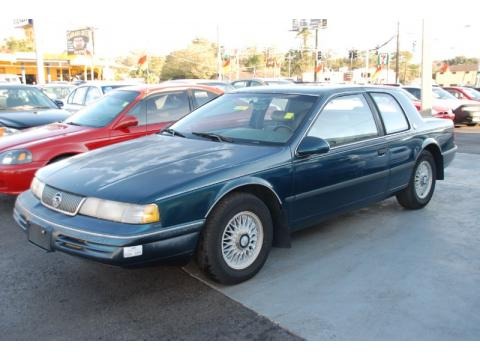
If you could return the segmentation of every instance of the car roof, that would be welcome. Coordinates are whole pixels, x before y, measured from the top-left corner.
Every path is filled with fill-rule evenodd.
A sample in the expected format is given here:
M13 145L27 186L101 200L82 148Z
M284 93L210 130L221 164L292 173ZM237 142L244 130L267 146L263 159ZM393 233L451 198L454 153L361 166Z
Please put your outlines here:
M146 93L158 92L165 91L176 90L183 91L181 90L196 89L207 90L222 95L223 91L215 87L205 85L193 84L139 84L141 85L125 86L117 91L127 90L131 90Z
M8 83L0 83L0 88L5 89L29 89L36 88L37 90L39 89L35 86L22 84Z
M380 89L390 92L399 92L399 89L395 87L367 86L357 85L337 85L315 86L309 85L305 86L301 86L294 84L289 85L284 85L264 86L240 88L230 92L231 94L242 93L262 93L285 94L292 94L316 96L341 92L366 91L377 91Z

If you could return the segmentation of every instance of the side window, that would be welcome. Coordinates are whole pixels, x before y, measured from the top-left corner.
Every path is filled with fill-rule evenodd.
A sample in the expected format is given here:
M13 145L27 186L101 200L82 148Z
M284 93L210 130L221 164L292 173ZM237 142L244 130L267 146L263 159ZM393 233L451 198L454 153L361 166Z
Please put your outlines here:
M79 88L78 88L73 96L72 101L71 103L74 104L83 105L85 97L88 87L81 87Z
M176 121L190 112L190 108L188 96L186 92L177 92L173 93L168 93L152 96L148 98L146 104L147 120L148 124Z
M236 88L242 88L247 86L247 82L245 81L236 81L232 83L232 86Z
M128 115L136 117L138 121L138 126L146 125L147 122L146 117L146 101L141 101L131 109L129 111L127 114Z
M387 134L390 134L406 130L409 128L408 122L400 106L396 100L391 95L383 93L371 93L381 115L385 128Z
M368 104L362 94L343 96L332 99L328 102L309 131L308 136L312 136L324 139L333 147L359 141L377 137L378 135L378 130L374 119Z
M99 89L95 87L89 87L88 94L87 92L85 103L87 105L93 102L101 97L102 95Z
M199 107L213 99L218 96L217 94L204 90L193 90L194 107L195 109Z
M251 87L258 86L262 86L263 84L257 81L251 81L250 84Z

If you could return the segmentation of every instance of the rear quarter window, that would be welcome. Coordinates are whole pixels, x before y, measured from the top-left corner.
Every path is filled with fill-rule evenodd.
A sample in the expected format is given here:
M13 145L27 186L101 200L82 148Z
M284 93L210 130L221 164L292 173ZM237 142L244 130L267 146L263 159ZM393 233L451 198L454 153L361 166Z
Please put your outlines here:
M394 97L389 94L383 93L370 93L375 102L382 118L385 129L387 134L390 134L399 132L404 131L409 129L409 125L406 117L402 109Z

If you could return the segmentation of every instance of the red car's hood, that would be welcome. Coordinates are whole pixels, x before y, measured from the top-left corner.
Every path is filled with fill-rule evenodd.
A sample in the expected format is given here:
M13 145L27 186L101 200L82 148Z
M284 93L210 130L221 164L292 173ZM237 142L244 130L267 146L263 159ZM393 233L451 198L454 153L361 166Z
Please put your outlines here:
M16 148L25 147L31 144L47 139L62 137L72 133L76 133L90 128L79 126L71 125L64 123L53 123L47 125L31 128L9 135L0 137L0 151L2 151L11 148Z

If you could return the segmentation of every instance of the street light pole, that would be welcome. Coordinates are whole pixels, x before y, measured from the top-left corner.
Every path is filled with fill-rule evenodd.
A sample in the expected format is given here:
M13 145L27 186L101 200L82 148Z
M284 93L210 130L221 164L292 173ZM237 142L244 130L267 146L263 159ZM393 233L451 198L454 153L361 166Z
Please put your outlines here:
M422 59L421 68L422 72L421 83L421 112L423 116L431 116L432 114L432 63L430 43L430 25L429 20L423 18L422 23Z
M399 71L400 53L399 55L400 47L400 39L399 35L400 29L400 23L401 22L397 21L397 30L396 49L396 60L395 73L396 71L395 79L395 83L398 83L399 81Z
M318 58L318 27L316 27L315 30L315 52L314 59L315 57L314 68L314 82L317 82L317 76Z
M45 84L45 74L43 57L43 53L41 47L40 49L39 33L37 24L36 19L32 20L32 25L34 37L35 47L36 56L37 74L36 83L39 84Z

